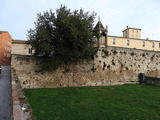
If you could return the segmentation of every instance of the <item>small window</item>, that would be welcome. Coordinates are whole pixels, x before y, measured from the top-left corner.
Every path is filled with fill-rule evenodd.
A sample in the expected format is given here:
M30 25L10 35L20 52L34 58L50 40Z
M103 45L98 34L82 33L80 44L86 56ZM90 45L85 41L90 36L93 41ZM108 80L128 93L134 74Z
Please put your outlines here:
M29 48L29 49L28 53L31 54L32 54L32 48Z
M155 47L155 43L153 41L152 45L153 49Z
M159 44L159 49L160 47L160 42Z
M96 36L93 36L93 42L96 42L97 41Z
M142 46L145 47L145 41L143 41Z
M30 47L28 53L30 54Z
M138 39L138 35L136 35L137 40Z
M116 44L116 39L114 38L112 38L112 44Z
M134 30L131 31L134 32Z
M130 41L128 39L127 41L127 46L131 45L130 44Z
M132 38L134 38L134 35L132 35Z
M137 32L138 34L138 29Z
M31 55L32 53L32 47L31 49Z
M103 44L104 43L104 39L102 38L100 38L100 44Z

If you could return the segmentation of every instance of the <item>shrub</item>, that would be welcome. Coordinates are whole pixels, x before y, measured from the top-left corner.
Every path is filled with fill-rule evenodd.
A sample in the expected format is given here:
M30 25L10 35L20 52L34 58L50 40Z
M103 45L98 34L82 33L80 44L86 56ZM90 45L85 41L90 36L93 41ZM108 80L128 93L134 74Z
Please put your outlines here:
M63 73L67 73L71 70L65 66L64 69Z
M115 65L114 60L112 60L112 65Z
M126 70L128 70L128 67L125 67Z
M117 53L116 49L115 51L114 49L113 54L116 55Z
M92 72L95 72L96 70L97 69L93 66L91 69Z
M136 54L133 52L132 51L131 56L134 56Z
M144 54L143 52L142 57L145 57L145 53Z
M155 60L154 59L154 54L151 58L151 61Z
M108 64L107 69L110 69L110 65L109 66Z
M109 56L109 52L108 51L103 49L104 50L102 50L105 55L105 56Z
M103 66L103 72L105 70L106 64L104 61Z

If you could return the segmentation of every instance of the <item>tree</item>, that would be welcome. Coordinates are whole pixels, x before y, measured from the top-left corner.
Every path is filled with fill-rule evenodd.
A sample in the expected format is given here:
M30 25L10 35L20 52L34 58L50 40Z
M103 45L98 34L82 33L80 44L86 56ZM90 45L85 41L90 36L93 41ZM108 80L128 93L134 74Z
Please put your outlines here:
M46 69L50 70L58 68L61 65L67 65L72 63L76 63L82 60L89 60L93 54L93 41L92 39L94 35L92 31L93 31L93 24L95 17L95 13L84 12L82 9L73 11L73 12L65 6L60 5L62 6L58 9L57 9L56 13L52 12L52 10L43 13L43 14L39 13L37 16L37 20L35 23L35 29L30 29L28 32L28 41L31 45L35 51L35 55L37 56L41 56L40 63L42 69Z

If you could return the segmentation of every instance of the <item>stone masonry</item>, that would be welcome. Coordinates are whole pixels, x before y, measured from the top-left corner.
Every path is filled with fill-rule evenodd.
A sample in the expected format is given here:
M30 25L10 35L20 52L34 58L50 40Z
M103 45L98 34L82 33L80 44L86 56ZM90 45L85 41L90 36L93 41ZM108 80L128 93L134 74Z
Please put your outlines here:
M11 62L12 69L14 69L22 87L23 88L54 88L58 87L81 86L105 86L121 84L125 84L138 83L138 74L140 73L144 73L148 76L155 77L160 77L160 59L159 61L160 56L160 52L150 51L146 51L134 49L121 48L115 47L109 47L105 48L97 48L97 53L95 56L94 60L89 62L80 63L76 65L72 65L65 67L61 67L55 71L49 72L40 72L35 59L33 56L13 55L12 56L12 64Z
M16 75L14 70L12 68L12 84L11 82L12 86L12 120L32 120L32 116L30 106L27 102L26 98L23 93L20 83L17 76Z

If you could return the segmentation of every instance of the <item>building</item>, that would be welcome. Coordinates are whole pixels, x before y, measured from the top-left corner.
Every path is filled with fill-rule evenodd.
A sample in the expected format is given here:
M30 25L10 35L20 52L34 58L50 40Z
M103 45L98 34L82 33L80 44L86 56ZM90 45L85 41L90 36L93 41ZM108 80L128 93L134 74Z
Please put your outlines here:
M0 31L0 64L8 64L9 66L10 62L11 55L12 43L12 39L10 35L7 31Z
M31 45L29 44L24 40L13 40L12 45L12 56L13 54L18 55L33 55L34 50L33 52Z
M108 46L114 47L131 48L143 50L158 51L160 51L160 41L144 39L141 39L141 29L137 28L131 28L127 26L127 27L123 32L122 30L123 36L114 36L108 35L108 30L107 26L105 29L101 22L100 20L99 20L94 29L94 32L98 33L98 36L94 36L95 43L94 46L96 47L100 47L104 48ZM33 50L31 45L29 44L24 40L13 40L12 45L12 54L19 55L32 55L34 54L34 50Z
M98 22L95 27L94 29L95 33L96 31L100 36L98 40L96 36L95 39L96 43L95 46L98 47L104 47L111 46L116 47L133 48L143 50L160 51L160 41L154 40L145 39L141 39L141 29L137 28L131 28L127 26L127 27L123 32L122 30L123 36L114 36L108 35L108 30L107 26L105 29L104 27L101 22L102 21L98 21Z

